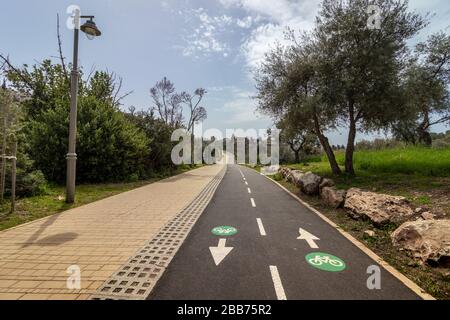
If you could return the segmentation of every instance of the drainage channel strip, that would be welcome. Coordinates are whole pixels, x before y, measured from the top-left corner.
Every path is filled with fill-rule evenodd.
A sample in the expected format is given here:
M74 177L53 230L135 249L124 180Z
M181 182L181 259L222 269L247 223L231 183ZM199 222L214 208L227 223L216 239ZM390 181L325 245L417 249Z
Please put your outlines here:
M153 239L149 240L146 244L117 271L99 287L96 293L91 296L89 300L143 300L148 297L152 290L179 249L192 228L210 201L226 172L226 166L207 185L196 197L195 199L164 226Z

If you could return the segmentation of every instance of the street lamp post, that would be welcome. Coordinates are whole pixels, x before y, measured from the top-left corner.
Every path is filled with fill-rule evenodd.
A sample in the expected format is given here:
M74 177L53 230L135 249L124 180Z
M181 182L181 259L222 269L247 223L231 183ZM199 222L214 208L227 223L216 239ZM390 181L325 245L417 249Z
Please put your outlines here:
M93 20L95 16L80 16L80 12L78 9L75 13L74 22L74 37L73 60L71 75L71 93L70 114L69 118L70 122L69 129L69 137L67 158L67 173L66 196L66 203L74 203L75 197L76 173L76 163L77 159L76 148L77 120L77 106L78 84L78 79L79 75L78 68L78 54L79 32L80 28L90 39L101 35L100 31L96 26ZM90 19L80 27L80 19L84 19Z

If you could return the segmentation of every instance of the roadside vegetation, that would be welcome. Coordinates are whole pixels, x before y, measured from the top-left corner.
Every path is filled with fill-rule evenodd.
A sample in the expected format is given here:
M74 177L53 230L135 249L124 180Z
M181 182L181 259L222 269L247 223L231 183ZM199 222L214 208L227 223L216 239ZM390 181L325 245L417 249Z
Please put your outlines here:
M370 191L402 196L410 200L414 205L426 208L434 212L437 216L450 218L450 148L429 148L418 146L406 146L402 148L398 147L367 150L356 150L355 155L355 167L357 171L356 175L341 174L337 175L332 174L325 155L306 156L301 163L293 164L286 164L287 167L304 171L310 171L324 177L333 179L339 189L348 189L354 187ZM339 165L343 167L345 154L341 151L336 151L336 158ZM365 141L362 145L368 145ZM450 136L450 131L446 134Z
M442 149L434 149L417 146L407 146L402 148L395 148L376 150L356 150L354 157L354 165L359 175L370 172L376 173L413 174L430 177L441 177L450 176L450 148ZM331 174L331 170L327 167L327 160L325 156L318 155L305 158L305 166L311 165L315 165L316 170L320 170L325 174ZM336 151L336 159L339 165L343 166L345 155L343 151Z

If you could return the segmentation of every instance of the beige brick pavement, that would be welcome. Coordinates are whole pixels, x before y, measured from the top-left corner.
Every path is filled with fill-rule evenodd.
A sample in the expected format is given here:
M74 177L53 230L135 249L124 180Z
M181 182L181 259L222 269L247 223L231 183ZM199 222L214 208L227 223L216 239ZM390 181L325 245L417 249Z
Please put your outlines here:
M0 233L0 299L87 299L92 293L139 249L156 234L159 229L184 207L190 203L195 197L214 177L222 168L221 164L201 168L127 192L80 207L1 232ZM67 268L72 265L78 265L81 270L81 289L67 290L66 282L68 277Z

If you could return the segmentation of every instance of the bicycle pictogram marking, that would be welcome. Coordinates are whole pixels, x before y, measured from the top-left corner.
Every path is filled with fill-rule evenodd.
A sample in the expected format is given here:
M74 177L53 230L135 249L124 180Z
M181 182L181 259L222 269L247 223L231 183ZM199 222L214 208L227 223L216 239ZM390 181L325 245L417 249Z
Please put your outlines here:
M334 272L342 271L347 267L344 261L338 257L327 253L318 252L314 252L305 256L307 263L315 268L325 271Z
M220 236L229 236L234 235L238 232L236 228L229 226L219 226L214 228L210 231L215 235Z

